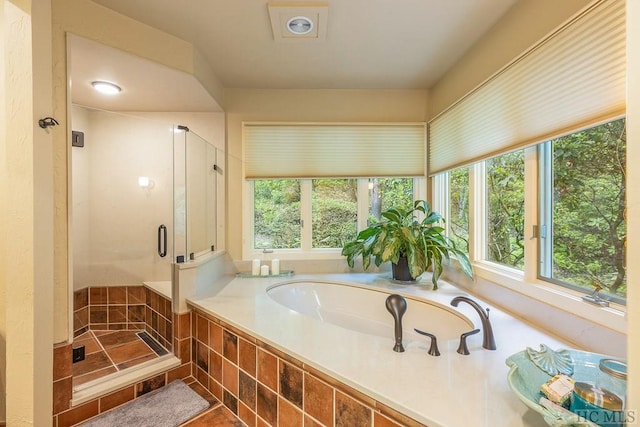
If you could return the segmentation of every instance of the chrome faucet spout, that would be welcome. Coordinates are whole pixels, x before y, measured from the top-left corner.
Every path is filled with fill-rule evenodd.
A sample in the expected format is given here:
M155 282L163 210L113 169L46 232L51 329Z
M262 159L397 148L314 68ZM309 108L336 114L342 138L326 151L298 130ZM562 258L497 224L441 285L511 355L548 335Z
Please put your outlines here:
M460 302L465 302L472 306L476 311L480 317L482 323L483 335L483 348L490 350L496 350L496 345L492 328L489 318L489 310L487 307L486 311L475 301L470 298L463 296L458 296L451 301L451 305L457 307Z
M393 294L386 298L386 309L390 312L394 319L395 345L393 349L396 352L404 352L405 350L402 343L402 317L405 313L407 308L406 300L401 296L397 294Z

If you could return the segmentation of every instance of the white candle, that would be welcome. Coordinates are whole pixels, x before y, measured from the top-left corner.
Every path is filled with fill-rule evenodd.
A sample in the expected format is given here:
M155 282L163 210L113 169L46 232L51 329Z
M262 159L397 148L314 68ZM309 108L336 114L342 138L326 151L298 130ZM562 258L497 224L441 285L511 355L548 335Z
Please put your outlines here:
M260 266L261 262L260 259L253 259L252 261L252 265L251 274L255 276L259 275L260 273Z
M272 275L279 275L280 273L280 260L278 259L273 259L271 263L271 267Z
M269 266L267 265L262 265L260 268L260 275L263 276L268 276L269 274Z

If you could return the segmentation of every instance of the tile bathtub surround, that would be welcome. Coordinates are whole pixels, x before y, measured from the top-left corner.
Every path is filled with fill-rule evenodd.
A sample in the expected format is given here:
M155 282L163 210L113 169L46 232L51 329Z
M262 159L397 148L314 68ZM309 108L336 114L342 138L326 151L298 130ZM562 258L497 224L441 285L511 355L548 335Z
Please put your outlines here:
M400 426L414 427L422 424L355 390L350 387L208 314L196 310L192 313L194 337L194 377L230 410L249 426L324 426L328 427L349 426L385 427Z
M144 291L145 311L144 316L145 328L149 334L167 349L171 349L173 342L173 317L171 300L160 294L146 287L141 287Z

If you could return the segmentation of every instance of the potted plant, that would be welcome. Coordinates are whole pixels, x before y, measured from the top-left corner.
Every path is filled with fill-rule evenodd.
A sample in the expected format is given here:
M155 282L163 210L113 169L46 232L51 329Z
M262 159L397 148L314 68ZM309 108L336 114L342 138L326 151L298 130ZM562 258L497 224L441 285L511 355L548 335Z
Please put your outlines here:
M368 270L372 256L376 266L388 261L392 262L393 279L400 281L415 281L427 270L432 269L432 280L435 291L440 276L443 270L443 259L450 260L451 255L456 256L462 270L468 277L472 277L472 268L467 254L456 247L455 243L444 234L445 229L437 224L445 221L440 214L431 210L430 204L423 200L416 200L412 209L389 209L381 213L382 219L358 233L356 239L345 244L342 250L342 255L346 256L349 267L353 267L356 259L362 255L363 268ZM423 214L425 218L420 221L415 217L418 212Z

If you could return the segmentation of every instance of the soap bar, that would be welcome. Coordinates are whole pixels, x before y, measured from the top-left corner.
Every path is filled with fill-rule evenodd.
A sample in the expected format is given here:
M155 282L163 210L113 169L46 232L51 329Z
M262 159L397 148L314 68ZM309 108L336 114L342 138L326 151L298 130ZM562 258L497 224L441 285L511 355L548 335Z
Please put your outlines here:
M574 380L565 374L557 374L541 386L541 392L551 401L557 404L565 407L569 405L571 396L574 388Z

